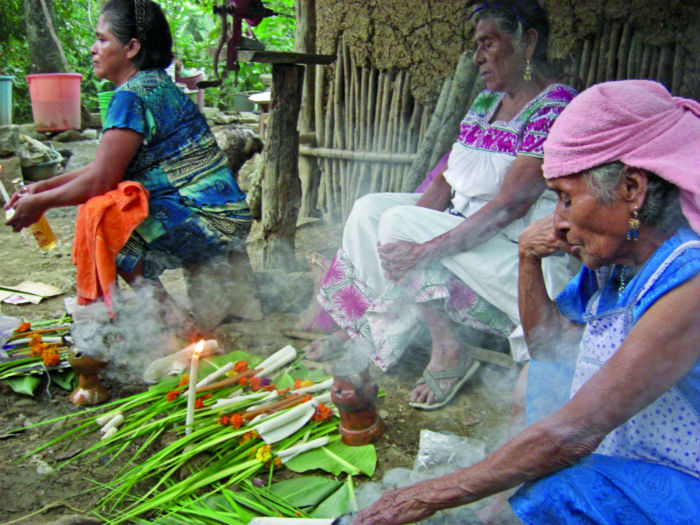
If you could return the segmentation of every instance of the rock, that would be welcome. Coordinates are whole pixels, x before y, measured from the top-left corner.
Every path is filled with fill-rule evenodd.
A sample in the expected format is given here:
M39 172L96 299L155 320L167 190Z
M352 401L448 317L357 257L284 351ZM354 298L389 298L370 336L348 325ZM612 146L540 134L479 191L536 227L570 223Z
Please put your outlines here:
M0 173L0 179L10 195L15 187L11 181L22 176L20 161L18 157L13 155L5 158L0 158L0 165L2 165L2 170Z
M219 147L223 150L227 157L229 165L235 176L245 162L263 150L263 142L257 133L249 127L238 124L234 124L215 132L215 137Z
M222 112L218 112L214 114L211 120L214 124L219 125L227 125L235 123L240 122L239 116L235 115L227 114Z
M0 126L0 156L6 156L15 154L20 144L20 131L19 126L10 124L11 125L4 125Z
M85 139L83 133L79 130L68 130L60 133L54 137L54 140L61 142L70 142L77 141Z
M25 135L38 140L43 140L46 138L45 134L37 132L34 123L23 124L19 125L21 134Z

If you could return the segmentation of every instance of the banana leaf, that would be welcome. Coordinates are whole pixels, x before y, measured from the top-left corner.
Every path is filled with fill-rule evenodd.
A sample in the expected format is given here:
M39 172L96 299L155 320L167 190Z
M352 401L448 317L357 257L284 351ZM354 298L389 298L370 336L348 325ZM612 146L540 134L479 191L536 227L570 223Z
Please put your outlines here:
M343 472L353 475L362 473L369 477L373 475L376 465L377 459L375 446L371 444L363 446L354 447L346 445L339 440L324 447L306 452L289 460L286 465L291 471L302 472L319 468L336 475Z
M36 389L41 381L41 377L36 375L25 375L21 376L8 378L4 380L15 392L26 395L33 396Z
M299 507L315 506L321 502L338 489L342 482L332 479L325 478L320 476L307 476L281 481L270 486L270 490L278 496L290 502Z
M352 479L349 475L347 481L337 490L315 509L311 514L312 518L329 518L333 519L346 513L357 510L354 491L352 481Z

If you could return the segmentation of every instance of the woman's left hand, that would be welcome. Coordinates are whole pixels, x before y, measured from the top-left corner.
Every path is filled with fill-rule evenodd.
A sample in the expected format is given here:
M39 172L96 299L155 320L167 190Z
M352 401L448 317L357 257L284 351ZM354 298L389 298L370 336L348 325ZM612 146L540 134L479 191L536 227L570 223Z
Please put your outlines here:
M14 210L14 215L5 223L13 229L13 231L18 232L22 229L33 224L39 220L44 211L43 207L40 205L39 200L36 196L25 193L14 200L12 207Z
M436 491L431 489L430 480L385 492L375 503L362 511L356 516L351 525L396 525L420 521L432 515L442 507L431 505L431 494Z
M404 277L407 273L415 268L428 263L431 259L433 255L433 251L428 243L421 244L408 241L396 241L398 242L383 244L378 244L377 250L382 266L392 280L399 280Z

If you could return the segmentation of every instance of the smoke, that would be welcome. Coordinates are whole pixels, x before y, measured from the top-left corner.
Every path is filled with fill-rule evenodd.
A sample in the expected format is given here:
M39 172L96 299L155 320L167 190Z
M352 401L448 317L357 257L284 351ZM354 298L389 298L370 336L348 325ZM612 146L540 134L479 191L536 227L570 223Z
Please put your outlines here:
M156 298L154 287L144 281L137 289L115 290L113 297L113 307L114 317L110 318L103 303L97 303L76 309L73 313L74 322L71 331L74 343L74 352L80 352L91 357L109 362L103 374L123 384L140 381L144 371L153 361L171 353L182 347L182 341L176 337L176 333L182 330L185 321L180 312L172 311L164 312L160 302Z

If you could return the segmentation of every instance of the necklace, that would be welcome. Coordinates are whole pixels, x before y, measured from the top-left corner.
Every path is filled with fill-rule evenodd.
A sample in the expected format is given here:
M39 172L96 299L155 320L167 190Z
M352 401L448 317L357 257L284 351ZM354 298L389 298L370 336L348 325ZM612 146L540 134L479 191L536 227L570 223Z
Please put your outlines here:
M626 266L622 265L620 270L619 279L618 292L622 292L625 288L631 279L635 276L636 272L635 267L631 266Z

